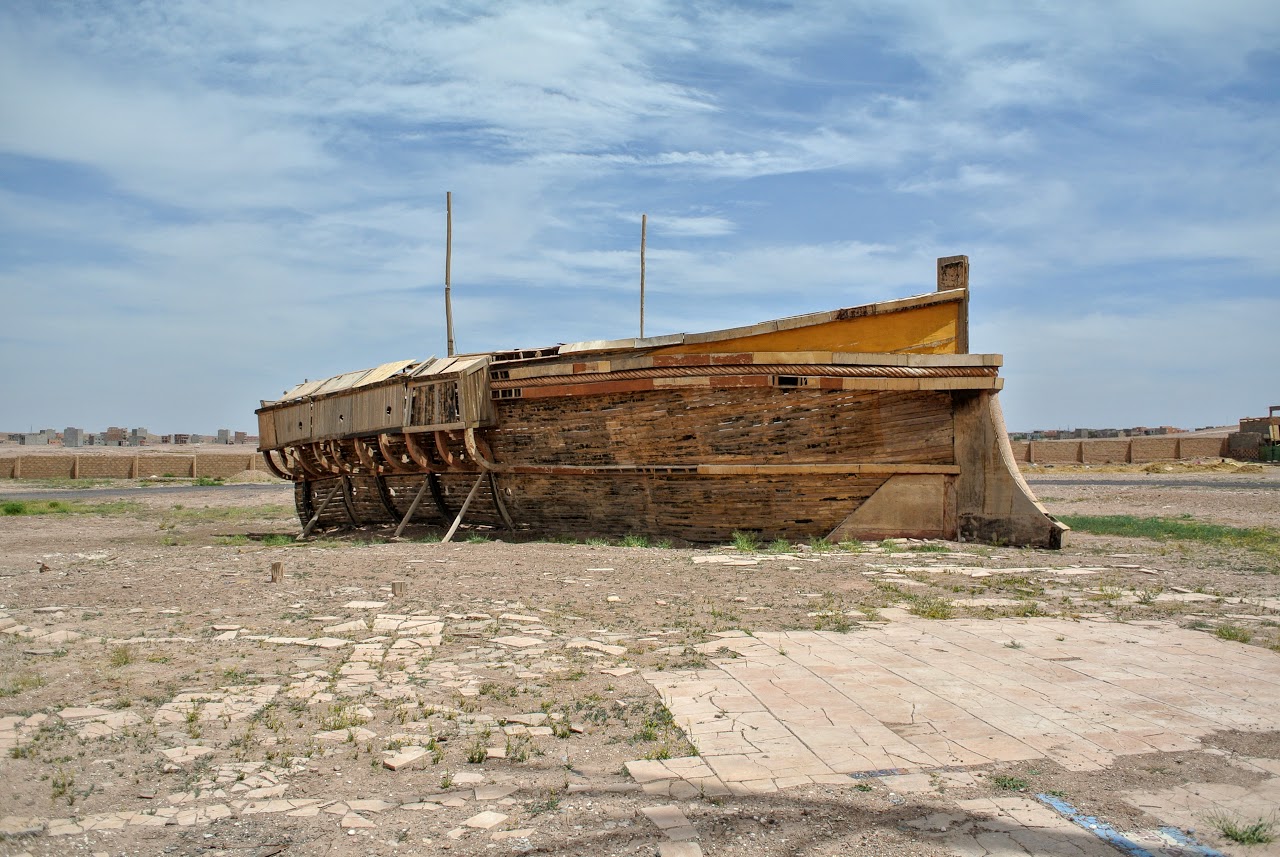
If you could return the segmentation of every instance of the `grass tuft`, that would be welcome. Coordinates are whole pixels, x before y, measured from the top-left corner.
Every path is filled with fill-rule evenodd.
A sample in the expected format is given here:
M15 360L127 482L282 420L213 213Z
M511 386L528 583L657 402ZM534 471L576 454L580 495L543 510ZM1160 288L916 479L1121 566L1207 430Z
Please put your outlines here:
M1029 785L1028 781L1019 777L1007 775L996 775L991 778L992 784L999 789L1009 791L1026 791Z
M1224 624L1216 628L1215 633L1218 638L1225 640L1246 643L1250 642L1252 638L1252 634L1247 630L1238 626L1230 624Z
M108 659L110 666L119 668L132 664L135 660L132 649L127 645L120 645L112 649Z
M952 618L954 611L953 605L948 600L937 597L923 597L912 600L908 611L917 616L930 619L948 619Z
M25 672L13 674L0 683L0 698L15 696L30 690L36 689L43 686L46 682L42 676L36 673Z
M1275 830L1276 822L1275 818L1267 819L1260 818L1255 821L1246 822L1220 814L1208 817L1208 820L1223 837L1229 840L1243 845L1266 844L1273 842L1276 838Z
M732 534L732 545L736 551L751 553L759 549L760 543L760 536L757 532L735 530Z

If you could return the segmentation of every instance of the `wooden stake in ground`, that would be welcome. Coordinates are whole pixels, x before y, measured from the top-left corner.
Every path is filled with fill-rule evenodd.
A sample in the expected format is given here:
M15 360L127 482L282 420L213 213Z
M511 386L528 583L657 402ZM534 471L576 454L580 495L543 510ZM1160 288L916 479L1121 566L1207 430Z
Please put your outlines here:
M399 538L420 504L424 494L431 483L431 476L434 475L429 473L422 486L417 493L409 509L400 522L393 534L393 538Z
M301 540L306 538L319 520L326 507L342 486L342 482L338 481L324 498L321 504L296 540Z
M406 592L406 581L393 581L391 585L393 597L402 598Z
M482 483L488 475L486 471L482 471L463 503L455 519L446 534L442 539L442 543L449 543L461 524L464 516L469 506L476 495Z
M276 561L271 563L270 578L272 583L281 583L284 579L284 563L280 561Z

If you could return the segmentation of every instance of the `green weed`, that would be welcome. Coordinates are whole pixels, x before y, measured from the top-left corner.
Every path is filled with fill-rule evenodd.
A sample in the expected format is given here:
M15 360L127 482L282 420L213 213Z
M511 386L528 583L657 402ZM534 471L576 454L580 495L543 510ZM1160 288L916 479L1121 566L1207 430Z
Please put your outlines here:
M991 783L998 789L1010 791L1026 791L1029 785L1028 781L1020 777L1005 775L996 775L991 778Z
M527 811L530 816L534 816L549 812L553 812L558 809L561 800L560 796L553 793L548 793L547 797L543 800L531 802L527 807Z
M1208 820L1224 838L1243 845L1266 844L1275 841L1275 819L1261 819L1251 822L1245 822L1219 814L1208 817Z
M467 748L466 757L466 761L471 764L480 764L486 761L488 756L486 744L482 739L478 738Z
M46 682L42 676L36 673L27 672L14 674L0 684L0 698L15 696L34 689L44 686Z
M368 720L357 711L355 705L348 703L333 703L325 714L320 717L320 725L323 731L331 731L350 728L363 725Z
M1252 638L1252 634L1247 630L1238 626L1230 624L1224 624L1216 628L1215 635L1221 639L1231 641L1246 643L1250 642Z
M947 619L952 618L954 611L953 605L948 600L937 597L921 597L913 600L908 609L913 615L931 619Z
M74 773L59 768L53 775L51 779L51 799L55 801L65 797L69 806L74 804L75 796L73 791L75 782Z
M737 550L741 552L754 552L759 549L760 543L760 537L758 533L750 531L743 531L735 530L732 534L732 546Z
M112 649L108 661L110 666L119 668L130 665L134 662L134 656L131 648L127 645L120 645Z

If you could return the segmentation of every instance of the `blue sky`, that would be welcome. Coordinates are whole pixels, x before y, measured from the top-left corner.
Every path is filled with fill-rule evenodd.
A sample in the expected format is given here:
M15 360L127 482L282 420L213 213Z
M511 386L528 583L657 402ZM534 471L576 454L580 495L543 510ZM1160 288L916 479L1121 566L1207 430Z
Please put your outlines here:
M1006 355L1004 406L1010 428L1226 423L1280 401L1280 11L1272 0L1121 0L1078 3L843 0L829 3L535 2L62 2L8 0L0 13L0 428L143 425L157 432L253 429L256 403L306 379L445 351L442 299L445 191L454 192L454 307L459 350L483 350L636 334L640 213L649 214L648 334L723 327L933 290L935 256L971 256L973 350Z

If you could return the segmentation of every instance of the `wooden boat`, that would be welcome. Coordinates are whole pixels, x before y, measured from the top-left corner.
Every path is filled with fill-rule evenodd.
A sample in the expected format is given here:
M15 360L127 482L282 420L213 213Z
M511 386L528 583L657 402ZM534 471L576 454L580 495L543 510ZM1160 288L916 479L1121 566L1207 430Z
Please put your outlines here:
M778 320L743 328L398 362L301 385L258 409L260 449L270 470L294 482L298 513L307 533L314 527L423 524L503 527L553 535L641 535L700 543L725 542L735 530L757 533L763 540L945 538L1060 548L1067 528L1047 514L1016 470L998 402L1000 356L967 354L968 259L959 255L938 260L938 291L914 297Z

